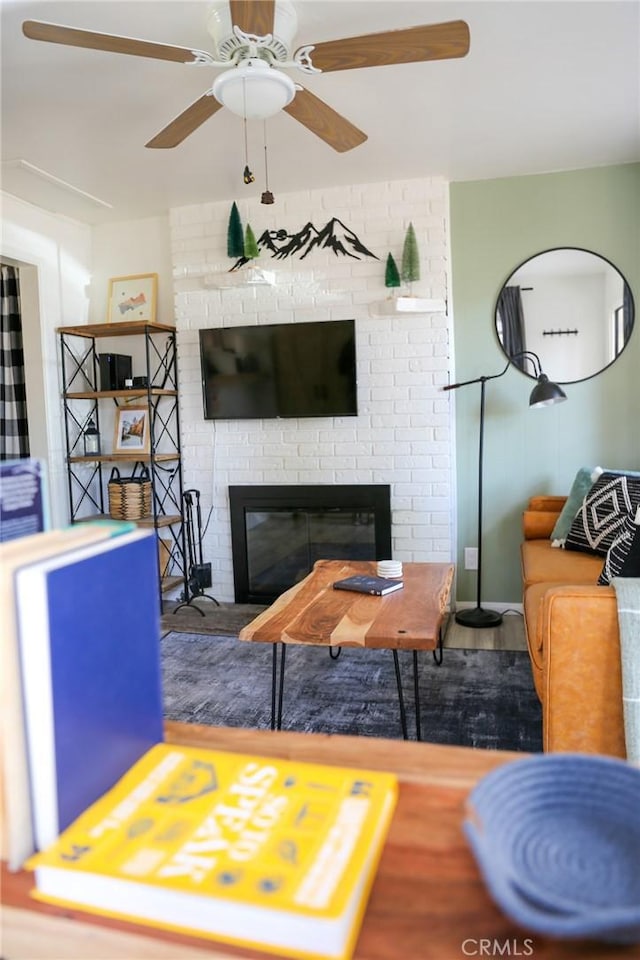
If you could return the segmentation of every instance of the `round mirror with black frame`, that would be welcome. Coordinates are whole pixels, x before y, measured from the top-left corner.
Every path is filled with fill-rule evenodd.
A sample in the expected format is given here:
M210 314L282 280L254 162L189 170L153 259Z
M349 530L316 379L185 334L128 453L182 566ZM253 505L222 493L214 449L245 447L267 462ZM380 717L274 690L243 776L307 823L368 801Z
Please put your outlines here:
M536 354L546 375L553 381L564 384L578 382L593 377L615 362L627 345L634 327L635 311L633 296L627 282L615 265L601 255L577 247L561 247L541 252L521 262L506 280L496 302L495 323L498 340L507 358L527 350ZM525 356L512 361L526 374L535 378L535 373L528 365Z

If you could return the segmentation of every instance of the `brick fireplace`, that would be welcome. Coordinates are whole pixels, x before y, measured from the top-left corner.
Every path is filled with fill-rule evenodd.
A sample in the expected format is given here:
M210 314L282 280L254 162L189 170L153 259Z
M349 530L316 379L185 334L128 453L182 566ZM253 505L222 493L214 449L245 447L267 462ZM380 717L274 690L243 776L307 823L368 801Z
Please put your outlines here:
M272 208L260 204L259 195L239 201L241 216L257 233L280 226L291 233L308 221L322 225L335 215L376 255L360 259L335 255L331 249L315 249L305 258L272 259L263 252L258 265L274 272L275 284L261 287L215 287L216 271L226 277L231 263L225 257L230 203L211 203L171 210L171 237L180 378L180 409L185 487L201 490L203 515L208 521L203 545L204 559L212 563L215 596L229 602L236 596L229 499L230 486L347 485L388 485L391 493L391 556L402 561L450 561L453 555L453 509L451 400L440 388L449 381L451 321L446 312L387 316L378 309L389 293L383 286L387 251L400 258L408 222L413 222L418 242L422 279L413 284L415 296L445 300L448 296L448 195L446 182L437 177L280 194ZM355 319L358 416L208 421L204 419L198 331L203 328L346 319Z

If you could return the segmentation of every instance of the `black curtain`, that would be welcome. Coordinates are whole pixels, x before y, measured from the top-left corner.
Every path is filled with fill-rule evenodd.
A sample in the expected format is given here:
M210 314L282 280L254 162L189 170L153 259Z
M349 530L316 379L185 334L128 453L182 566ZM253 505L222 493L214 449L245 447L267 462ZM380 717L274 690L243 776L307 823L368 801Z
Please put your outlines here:
M633 329L634 319L634 306L631 291L626 281L623 286L623 339L622 348L626 345Z
M0 460L29 457L29 446L23 346L20 304L19 275L17 268L7 265L0 265L0 272Z
M501 325L501 342L504 350L509 357L526 350L524 323L524 316L520 286L504 286L500 294L497 307ZM514 364L527 373L526 358L522 357L514 360Z

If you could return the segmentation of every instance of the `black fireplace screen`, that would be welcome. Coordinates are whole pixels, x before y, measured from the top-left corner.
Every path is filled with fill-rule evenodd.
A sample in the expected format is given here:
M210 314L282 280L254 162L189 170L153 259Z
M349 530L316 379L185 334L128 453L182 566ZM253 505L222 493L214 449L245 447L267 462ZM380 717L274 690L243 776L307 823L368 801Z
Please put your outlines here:
M391 556L390 490L389 485L370 485L243 487L229 487L230 498L235 602L269 603L308 574L318 559L383 559Z

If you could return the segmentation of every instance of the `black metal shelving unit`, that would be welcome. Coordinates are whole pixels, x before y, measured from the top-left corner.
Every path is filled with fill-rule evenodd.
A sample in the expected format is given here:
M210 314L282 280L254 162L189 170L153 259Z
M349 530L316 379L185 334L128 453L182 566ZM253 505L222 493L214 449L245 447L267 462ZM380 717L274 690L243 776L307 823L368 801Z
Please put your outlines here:
M65 436L69 507L71 523L108 517L107 485L111 468L119 464L131 465L129 476L139 476L146 467L152 487L152 510L148 516L135 521L138 525L154 527L165 546L163 560L159 549L158 567L160 596L183 585L187 594L187 557L183 508L183 485L181 461L176 331L170 324L129 322L58 327L62 372ZM97 340L114 337L144 337L146 387L136 389L100 390ZM100 420L101 406L109 400L119 408L134 400L148 405L150 425L150 448L148 454L105 452ZM83 434L90 420L94 421L101 439L100 454L84 455Z

